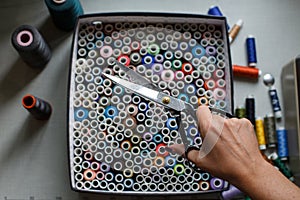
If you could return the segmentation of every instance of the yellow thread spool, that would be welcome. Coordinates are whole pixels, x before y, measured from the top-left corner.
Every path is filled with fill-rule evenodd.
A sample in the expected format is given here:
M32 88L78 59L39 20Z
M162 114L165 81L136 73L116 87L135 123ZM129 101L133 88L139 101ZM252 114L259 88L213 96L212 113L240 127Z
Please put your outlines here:
M256 133L257 139L259 146L260 150L265 150L266 148L266 143L264 130L263 119L259 117L258 117L255 122L256 124Z

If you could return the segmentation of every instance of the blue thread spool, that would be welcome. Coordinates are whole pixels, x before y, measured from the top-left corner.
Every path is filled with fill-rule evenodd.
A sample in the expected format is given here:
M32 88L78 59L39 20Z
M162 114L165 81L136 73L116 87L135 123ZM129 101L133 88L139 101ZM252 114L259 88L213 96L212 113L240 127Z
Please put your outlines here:
M45 3L47 7L55 25L59 28L67 31L72 30L75 26L78 16L79 16L83 14L83 9L81 5L79 0L45 0Z
M153 141L158 144L162 142L162 135L160 134L155 134L153 137Z
M256 67L257 63L256 49L255 40L254 36L250 35L249 35L246 40L247 53L248 59L248 65L251 67Z
M75 115L74 117L76 121L81 121L87 118L88 116L88 110L87 110L83 108L80 108L75 111Z
M269 87L269 90L268 90L271 101L272 106L274 114L277 119L280 119L282 116L280 102L277 93L277 91L274 85L275 80L274 77L270 74L265 74L263 78L263 81L265 85Z
M143 57L142 60L142 64L143 64L148 67L149 67L150 65L151 67L154 62L154 58L150 55L147 55Z
M108 118L113 118L118 115L118 109L114 106L107 106L105 109L104 115Z
M193 47L192 51L193 57L200 58L205 55L206 51L201 45L195 45L197 46Z
M180 93L182 94L179 94L177 98L183 101L188 102L189 102L189 98L186 94Z
M169 130L174 130L178 129L178 126L175 118L169 118L166 123L167 128L171 129Z
M210 15L219 16L223 16L222 12L221 11L218 6L211 6L208 11L209 16Z
M223 15L219 7L218 6L214 6L214 5L210 7L208 11L209 16L210 15L219 16L223 16ZM229 31L230 28L228 24L227 23L227 28Z
M174 157L168 156L165 158L165 167L169 168L173 168L176 164L176 159Z
M287 160L289 155L288 145L287 136L287 132L285 128L281 127L276 130L277 138L278 155L281 160Z

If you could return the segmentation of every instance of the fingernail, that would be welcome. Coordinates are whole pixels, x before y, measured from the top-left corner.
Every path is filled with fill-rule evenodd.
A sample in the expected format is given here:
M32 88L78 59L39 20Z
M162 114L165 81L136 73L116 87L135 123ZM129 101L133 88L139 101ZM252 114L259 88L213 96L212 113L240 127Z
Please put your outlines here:
M166 148L164 149L170 153L175 153L174 150L168 147L164 147Z

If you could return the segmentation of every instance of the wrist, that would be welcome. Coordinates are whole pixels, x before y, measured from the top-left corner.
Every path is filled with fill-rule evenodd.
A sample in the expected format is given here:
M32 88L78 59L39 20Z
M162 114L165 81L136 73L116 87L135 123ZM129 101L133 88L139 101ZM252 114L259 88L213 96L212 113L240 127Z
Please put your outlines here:
M244 170L240 170L240 173L235 177L231 177L233 178L228 180L229 182L243 190L247 190L250 186L255 186L260 185L256 183L260 183L264 182L265 176L267 176L271 171L275 170L273 166L265 160L263 159L257 159L256 161L249 164Z

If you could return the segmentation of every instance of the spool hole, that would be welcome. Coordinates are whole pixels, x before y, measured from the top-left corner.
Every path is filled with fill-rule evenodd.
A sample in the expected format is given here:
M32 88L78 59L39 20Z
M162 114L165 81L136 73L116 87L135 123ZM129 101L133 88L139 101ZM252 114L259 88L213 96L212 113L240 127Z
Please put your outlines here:
M31 95L26 95L28 96L24 96L22 102L24 107L27 108L31 108L35 105L36 101L36 99Z

